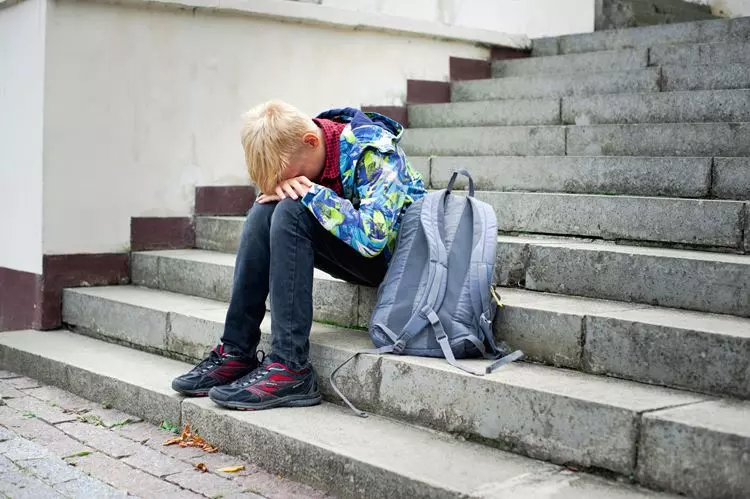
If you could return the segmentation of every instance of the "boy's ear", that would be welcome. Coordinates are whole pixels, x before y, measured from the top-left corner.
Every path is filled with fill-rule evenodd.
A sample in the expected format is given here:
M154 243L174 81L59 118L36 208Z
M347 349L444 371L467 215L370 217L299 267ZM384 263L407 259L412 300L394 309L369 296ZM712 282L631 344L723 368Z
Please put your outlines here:
M316 148L320 144L320 140L317 134L312 132L307 132L303 135L302 139L302 143L312 148Z

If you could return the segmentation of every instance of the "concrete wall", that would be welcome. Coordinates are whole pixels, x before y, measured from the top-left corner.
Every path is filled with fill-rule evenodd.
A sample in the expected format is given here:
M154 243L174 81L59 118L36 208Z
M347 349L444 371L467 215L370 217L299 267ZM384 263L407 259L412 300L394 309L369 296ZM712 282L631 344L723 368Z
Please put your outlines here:
M42 137L44 64L45 0L28 0L19 4L0 9L0 266L39 274L42 269L42 169L43 158Z
M320 5L367 12L384 14L438 22L446 24L498 31L506 33L523 33L531 38L576 33L590 32L594 30L595 0L405 0L319 0Z
M713 14L726 17L735 17L750 16L750 0L688 0L688 1L705 5L711 5Z
M44 138L44 253L108 252L123 251L128 247L130 216L186 216L192 211L194 186L247 183L239 137L240 114L252 105L271 98L283 98L311 114L332 106L403 103L407 78L447 80L449 55L486 59L489 50L469 43L438 41L423 37L338 29L221 13L179 11L68 1L55 3L48 19Z

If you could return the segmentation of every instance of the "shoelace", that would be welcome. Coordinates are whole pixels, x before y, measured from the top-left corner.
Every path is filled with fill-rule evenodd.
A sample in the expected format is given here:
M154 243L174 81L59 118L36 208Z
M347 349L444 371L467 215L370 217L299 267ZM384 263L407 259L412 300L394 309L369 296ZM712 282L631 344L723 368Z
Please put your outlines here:
M215 349L210 352L209 356L196 366L192 371L195 372L205 373L213 367L221 365L222 361L224 360L224 356L220 355ZM258 360L258 364L262 365L266 357L265 351L261 350L257 350L256 355L256 359Z
M258 361L259 367L249 373L241 378L233 382L232 385L240 386L244 387L261 379L265 376L268 372L263 366L266 359L266 353L262 350L258 350L256 354L256 358Z

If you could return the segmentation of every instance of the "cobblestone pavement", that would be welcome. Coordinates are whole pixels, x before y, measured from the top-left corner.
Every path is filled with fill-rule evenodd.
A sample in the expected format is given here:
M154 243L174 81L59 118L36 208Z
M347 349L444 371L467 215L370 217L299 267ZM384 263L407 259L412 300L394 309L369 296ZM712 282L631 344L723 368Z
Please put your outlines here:
M306 498L321 499L331 497L307 486L270 474L239 458L219 453L209 454L199 449L162 445L173 435L168 423L159 428L122 412L86 400L54 387L44 386L29 378L0 370L0 497L16 499L76 498L99 499L134 497L167 499L216 498ZM245 469L235 473L221 472L221 468L244 465ZM195 466L204 463L209 472L201 472Z

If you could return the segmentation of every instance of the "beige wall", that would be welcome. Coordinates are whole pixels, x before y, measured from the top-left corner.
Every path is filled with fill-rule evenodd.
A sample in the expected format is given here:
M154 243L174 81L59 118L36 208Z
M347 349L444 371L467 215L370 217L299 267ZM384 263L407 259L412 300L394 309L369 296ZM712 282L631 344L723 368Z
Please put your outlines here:
M688 0L696 3L712 5L712 10L715 15L719 15L727 17L735 17L750 16L750 0Z
M29 0L0 10L0 266L29 272L40 273L42 269L42 141L44 57L45 5L44 0Z
M44 136L44 253L109 252L128 248L130 216L187 216L193 208L194 186L247 183L239 140L239 119L242 112L254 104L272 98L283 98L312 114L332 106L403 103L407 78L447 80L449 55L486 59L489 50L466 43L437 41L422 37L337 29L235 15L118 6L88 2L58 2L50 12L48 33Z
M595 4L594 0L406 0L319 0L321 5L346 9L433 21L455 26L461 26L510 33L521 33L533 38L574 33L592 32L594 28Z

